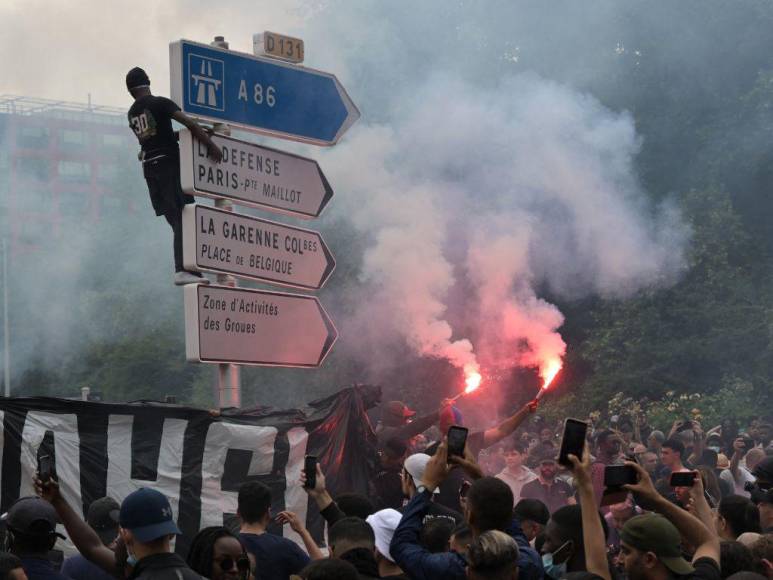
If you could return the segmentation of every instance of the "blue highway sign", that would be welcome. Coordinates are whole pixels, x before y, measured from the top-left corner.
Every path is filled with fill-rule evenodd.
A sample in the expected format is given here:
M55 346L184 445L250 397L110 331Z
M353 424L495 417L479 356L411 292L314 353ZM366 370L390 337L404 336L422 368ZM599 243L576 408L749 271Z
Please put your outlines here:
M225 123L253 132L320 145L334 145L361 114L334 75L309 68L184 40L170 43L171 97L185 113L200 119Z

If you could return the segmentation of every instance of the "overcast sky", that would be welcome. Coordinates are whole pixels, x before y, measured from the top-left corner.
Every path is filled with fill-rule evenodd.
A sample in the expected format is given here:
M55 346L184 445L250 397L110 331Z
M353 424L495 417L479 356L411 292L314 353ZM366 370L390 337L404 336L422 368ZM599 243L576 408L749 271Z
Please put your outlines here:
M0 94L13 94L85 102L90 92L93 103L122 107L131 103L124 85L125 72L134 66L142 66L149 74L158 94L168 94L169 82L168 46L171 41L183 38L207 43L216 35L224 35L236 50L251 51L251 34L267 29L294 35L303 34L306 21L315 11L306 2L302 9L296 0L241 2L203 2L199 0L134 0L129 4L112 0L0 0L0 52L4 61L0 82ZM308 46L308 62L313 62L321 47Z

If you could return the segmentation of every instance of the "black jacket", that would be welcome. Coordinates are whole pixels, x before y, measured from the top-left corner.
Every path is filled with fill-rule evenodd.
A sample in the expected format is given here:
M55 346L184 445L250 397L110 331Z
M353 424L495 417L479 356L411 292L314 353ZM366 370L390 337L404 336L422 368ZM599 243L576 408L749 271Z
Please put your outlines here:
M202 580L201 576L189 568L186 563L179 555L172 553L164 553L151 555L141 559L134 568L129 580Z

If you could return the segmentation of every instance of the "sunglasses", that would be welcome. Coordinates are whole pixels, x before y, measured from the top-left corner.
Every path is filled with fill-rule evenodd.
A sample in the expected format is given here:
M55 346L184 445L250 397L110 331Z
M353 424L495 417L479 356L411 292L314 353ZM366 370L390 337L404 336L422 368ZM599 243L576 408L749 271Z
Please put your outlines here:
M240 557L236 560L229 556L225 557L221 560L218 563L221 569L226 572L230 571L235 565L237 567L238 571L243 572L249 571L251 567L249 558L245 555Z

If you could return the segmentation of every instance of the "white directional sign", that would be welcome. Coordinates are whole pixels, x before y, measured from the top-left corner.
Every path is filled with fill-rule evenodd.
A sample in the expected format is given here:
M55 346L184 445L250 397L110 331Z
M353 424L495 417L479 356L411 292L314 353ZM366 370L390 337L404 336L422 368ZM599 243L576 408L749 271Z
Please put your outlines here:
M250 216L242 215L196 204L186 206L183 211L183 256L186 269L232 274L239 277L265 282L307 289L320 289L335 268L335 260L320 235L316 232Z
M333 191L316 161L221 135L213 135L212 139L223 151L223 161L217 164L207 157L206 147L199 143L188 130L181 130L180 136L181 182L183 190L192 195L228 199L236 203L305 218L318 217L333 196Z
M198 362L297 367L318 367L329 352L337 338L337 331L316 297L248 289L194 284L184 287L185 306L186 354L188 361Z

